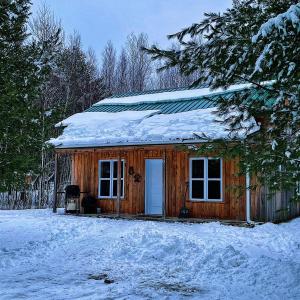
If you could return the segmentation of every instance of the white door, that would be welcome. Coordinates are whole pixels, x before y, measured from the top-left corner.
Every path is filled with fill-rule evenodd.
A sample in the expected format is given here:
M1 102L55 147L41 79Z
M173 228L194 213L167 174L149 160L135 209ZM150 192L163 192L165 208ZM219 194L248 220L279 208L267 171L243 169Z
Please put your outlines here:
M146 165L145 188L145 214L152 215L162 215L163 213L163 184L163 159L146 159Z

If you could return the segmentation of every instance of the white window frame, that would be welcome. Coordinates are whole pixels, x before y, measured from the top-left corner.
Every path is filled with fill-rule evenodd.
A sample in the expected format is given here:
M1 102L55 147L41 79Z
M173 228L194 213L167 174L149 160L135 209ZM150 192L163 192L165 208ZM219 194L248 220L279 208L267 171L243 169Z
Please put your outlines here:
M113 189L114 181L118 179L113 177L114 176L113 172L114 162L118 162L118 160L116 159L111 159L109 160L99 160L98 163L98 198L101 199L117 199L117 196L113 196ZM101 163L103 162L109 162L110 164L110 178L101 178ZM109 196L101 196L101 181L104 181L102 180L110 181L110 189ZM121 199L124 199L125 195L125 161L123 158L121 161L123 164L123 174L121 174L121 181L123 181L123 185Z
M215 157L199 157L195 158L190 158L189 167L189 197L191 201L200 202L202 201L207 202L223 202L223 162L221 158ZM220 160L220 178L208 178L208 161L210 160L214 160L216 159ZM208 182L211 181L220 181L220 199L208 199ZM192 178L192 162L196 160L203 160L204 162L204 177L202 178ZM204 181L204 197L203 199L197 198L193 198L192 195L192 182L194 181Z

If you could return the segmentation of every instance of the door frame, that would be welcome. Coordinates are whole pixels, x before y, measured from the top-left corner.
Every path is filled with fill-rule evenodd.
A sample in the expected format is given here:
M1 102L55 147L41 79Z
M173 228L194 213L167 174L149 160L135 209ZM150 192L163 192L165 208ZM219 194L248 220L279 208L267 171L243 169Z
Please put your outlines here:
M145 158L144 161L144 166L145 166L144 170L145 175L144 186L144 215L152 215L148 213L147 200L147 170L146 161L149 160L161 160L162 162L162 215L160 216L164 217L165 217L165 192L166 190L165 185L166 181L165 174L166 174L165 169L165 160L162 158ZM157 215L159 216L161 215Z

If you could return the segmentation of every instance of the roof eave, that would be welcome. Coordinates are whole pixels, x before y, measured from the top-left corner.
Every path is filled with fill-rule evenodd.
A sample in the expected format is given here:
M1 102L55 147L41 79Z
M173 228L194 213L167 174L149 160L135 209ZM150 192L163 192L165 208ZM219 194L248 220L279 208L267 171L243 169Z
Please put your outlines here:
M210 140L200 139L181 139L183 140L163 141L146 141L128 142L116 143L96 144L98 143L92 144L77 144L79 145L74 144L69 146L67 145L62 144L55 146L55 149L67 149L98 148L120 147L131 146L143 146L152 145L150 146L157 145L168 145L189 144L199 144L201 143L214 142ZM242 138L238 139L223 139L229 142L235 142L243 140Z

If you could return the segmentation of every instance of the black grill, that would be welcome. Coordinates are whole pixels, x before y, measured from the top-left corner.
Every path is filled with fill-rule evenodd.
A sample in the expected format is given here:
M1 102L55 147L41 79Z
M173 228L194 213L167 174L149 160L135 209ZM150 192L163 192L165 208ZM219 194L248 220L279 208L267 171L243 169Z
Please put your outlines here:
M65 194L66 198L67 199L75 197L80 197L80 189L78 185L70 185L66 186L65 190Z

